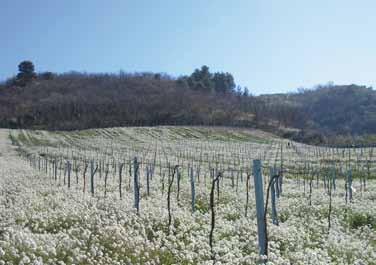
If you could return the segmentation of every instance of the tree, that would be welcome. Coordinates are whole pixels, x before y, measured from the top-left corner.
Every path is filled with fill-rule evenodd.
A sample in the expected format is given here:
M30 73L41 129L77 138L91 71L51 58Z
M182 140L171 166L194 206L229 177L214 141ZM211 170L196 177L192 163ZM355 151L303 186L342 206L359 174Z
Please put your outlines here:
M205 65L200 68L202 69L196 69L191 75L188 79L188 84L190 88L198 91L207 92L213 92L214 90L214 83L212 79L212 75L209 70L208 66Z
M234 93L236 85L233 76L229 73L217 72L213 74L209 72L209 67L205 65L200 68L201 69L196 69L191 75L187 77L183 77L186 81L189 88L197 91L209 93L220 93L224 94L229 93ZM182 81L180 77L180 84Z
M218 93L229 93L233 92L236 86L234 80L233 76L229 73L222 73L218 72L214 74L213 79L215 91Z
M236 86L235 93L238 97L242 96L243 92L242 94L242 90L241 86L237 85L239 86Z
M243 95L244 97L248 97L249 95L249 89L246 87L244 87L243 91Z
M43 80L52 80L55 76L55 74L51 72L47 71L48 72L44 72L40 74L39 75L38 79L39 78Z
M34 70L34 64L30 61L22 61L18 66L19 72L17 75L17 80L16 78L17 85L24 86L25 86L29 83L34 79L36 78L36 74Z

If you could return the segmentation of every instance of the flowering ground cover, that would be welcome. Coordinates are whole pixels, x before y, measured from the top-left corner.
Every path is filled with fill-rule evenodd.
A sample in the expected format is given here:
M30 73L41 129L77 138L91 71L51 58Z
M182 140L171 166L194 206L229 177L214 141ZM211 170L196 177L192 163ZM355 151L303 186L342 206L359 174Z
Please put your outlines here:
M252 171L252 160L259 159L263 162L264 195L269 179L269 166L275 166L284 168L283 191L276 200L278 225L273 224L269 202L267 219L268 255L263 262L270 264L376 264L376 182L374 178L373 150L339 150L311 147L284 141L263 132L223 128L157 127L153 128L117 128L66 133L56 132L0 130L0 264L256 264L260 262L254 185ZM214 177L220 172L223 176L215 190L215 224L212 249L209 243L212 215L210 196ZM353 180L350 187L345 171L351 168ZM135 207L135 190L139 191L139 212ZM330 168L338 175L334 181L331 177ZM137 171L134 167L134 156L138 159ZM135 185L135 171L140 185ZM348 193L351 188L351 201Z

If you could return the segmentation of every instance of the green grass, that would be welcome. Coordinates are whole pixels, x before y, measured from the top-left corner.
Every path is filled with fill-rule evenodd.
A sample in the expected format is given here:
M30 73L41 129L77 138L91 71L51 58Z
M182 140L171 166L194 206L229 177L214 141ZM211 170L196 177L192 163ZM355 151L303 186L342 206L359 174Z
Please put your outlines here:
M368 226L372 228L372 229L376 229L376 216L373 216L368 213L362 213L354 212L350 212L347 217L347 221L350 228L355 229L359 228L363 226Z

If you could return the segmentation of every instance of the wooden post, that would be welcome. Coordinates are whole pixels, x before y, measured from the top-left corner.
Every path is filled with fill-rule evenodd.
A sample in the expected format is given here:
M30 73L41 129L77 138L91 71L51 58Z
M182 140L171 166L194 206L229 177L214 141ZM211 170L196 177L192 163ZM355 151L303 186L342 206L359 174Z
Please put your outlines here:
M282 194L282 190L283 178L283 143L281 143L281 163L280 168L281 166L278 180L279 188L279 194Z
M195 210L195 180L193 170L193 166L191 169L190 179L191 189L191 200L192 214Z
M335 172L335 169L333 165L332 171L329 178L328 184L329 192L328 191L329 198L329 202L328 219L328 233L330 230L331 226L331 222L332 204L332 190L334 181L333 180Z
M279 180L277 180L277 182L276 180L274 184L275 186L275 190L277 198L281 197L280 196L280 187ZM275 168L275 173L278 173L276 169Z
M83 190L84 194L86 190L86 174L88 166L88 163L87 162L83 162L85 163L83 174Z
M139 199L140 201L139 194L139 181L138 177L139 171L139 164L137 160L137 156L136 158L135 156L133 164L134 168L133 172L134 174L134 208L136 208L137 212L138 215L139 213Z
M336 169L335 165L333 165L332 172L332 187L335 192L336 190Z
M54 172L54 178L56 182L57 180L57 161L56 158L53 162Z
M179 205L180 197L180 187L181 173L178 167L177 172L177 201Z
M209 237L209 244L211 251L212 254L211 257L214 262L212 263L215 264L215 254L213 250L213 236L215 225L215 212L214 197L215 187L215 183L218 182L221 175L221 173L218 174L218 175L213 178L211 187L210 198L211 219L211 227Z
M119 187L119 194L121 200L122 197L122 172L124 164L125 163L121 163L119 166L119 184L118 189Z
M69 160L67 163L68 177L68 188L70 188L71 180L71 164Z
M276 201L275 186L274 182L276 181L274 179L273 182L271 184L271 191L270 189L271 194L271 198L272 216L272 220L273 224L278 225L279 225L278 218L277 219ZM270 179L268 180L272 181L273 178L276 174L276 170L271 167L270 168Z
M104 190L104 195L106 198L107 190L107 182L109 171L109 165L107 162L106 167L104 181L105 185Z
M353 201L352 194L352 173L351 168L348 172L347 181L347 185L349 200L351 202Z
M150 193L150 179L151 171L151 167L152 166L148 165L146 167L146 180L147 194L149 197Z
M98 168L98 164L95 169L94 166L94 162L95 161L91 160L91 193L93 197L94 195L94 175L95 175Z

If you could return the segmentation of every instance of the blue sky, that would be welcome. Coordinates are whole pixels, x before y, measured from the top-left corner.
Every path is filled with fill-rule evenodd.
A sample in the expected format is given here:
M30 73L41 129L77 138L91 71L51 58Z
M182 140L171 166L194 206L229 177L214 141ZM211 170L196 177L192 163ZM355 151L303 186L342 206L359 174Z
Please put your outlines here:
M121 69L127 72L143 71L166 72L176 76L189 73L202 65L208 65L212 71L227 71L232 73L240 86L247 86L253 94L293 91L299 87L310 87L330 81L339 84L362 84L376 87L376 1L318 0L313 1L267 0L218 0L214 1L184 0L107 0L32 0L0 0L0 81L17 73L18 62L27 59L33 61L38 71L66 72L72 70L92 72L117 72Z

